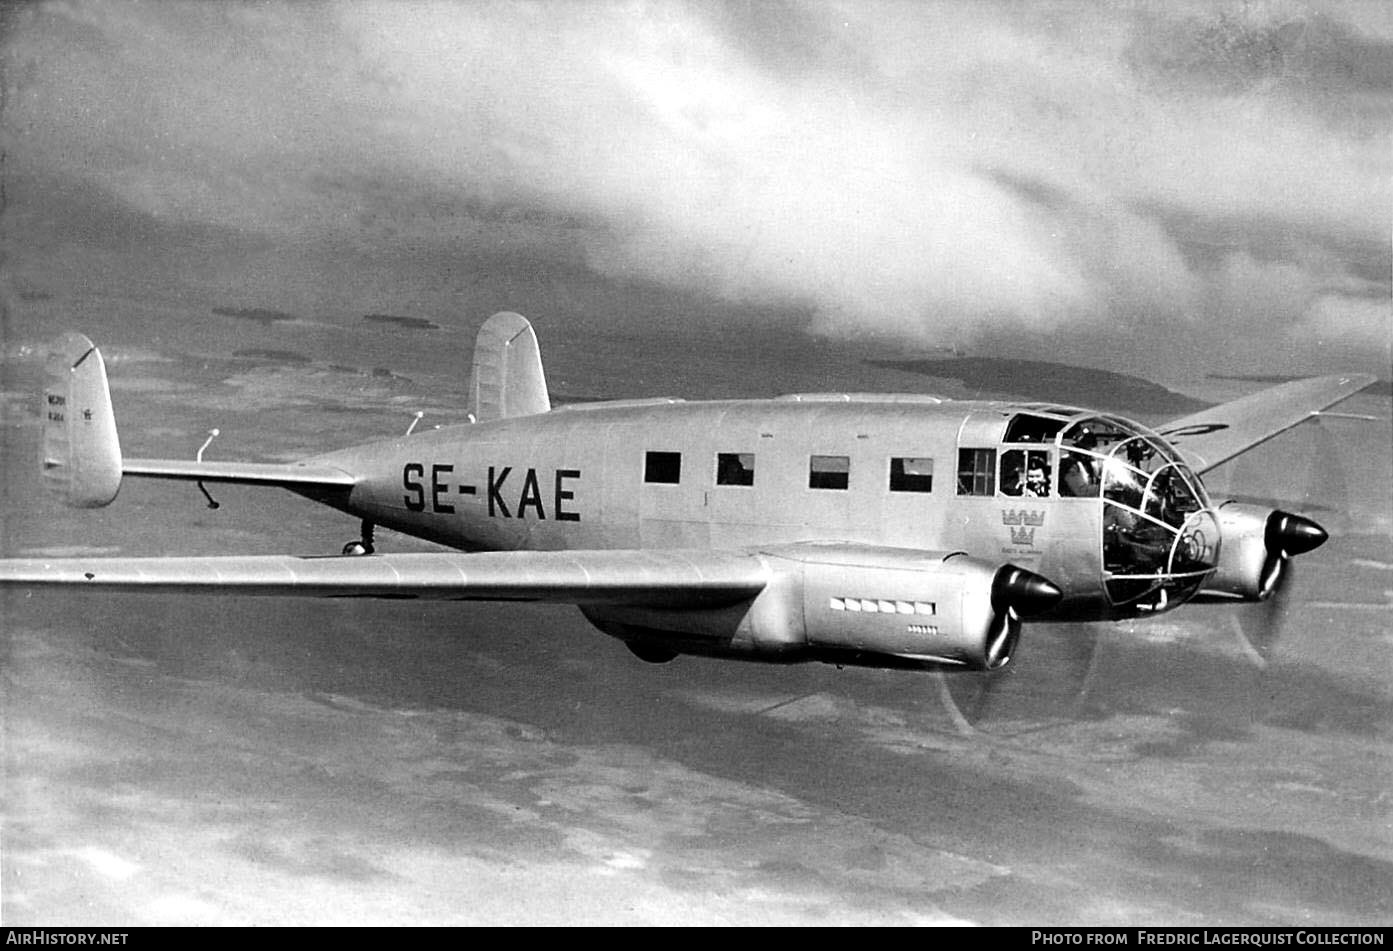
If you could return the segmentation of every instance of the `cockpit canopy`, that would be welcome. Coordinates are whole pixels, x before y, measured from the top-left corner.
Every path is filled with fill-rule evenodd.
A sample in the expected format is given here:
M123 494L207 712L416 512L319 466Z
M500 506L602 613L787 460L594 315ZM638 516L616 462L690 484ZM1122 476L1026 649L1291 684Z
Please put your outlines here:
M1184 598L1193 593L1218 563L1219 526L1201 482L1163 438L1144 427L1123 418L1089 413L1053 406L1030 407L1032 411L1017 413L1007 423L1001 449L999 491L1005 494L1041 497L1055 494L1062 499L1098 500L1102 510L1102 557L1106 590L1114 605L1131 605L1141 610L1162 609L1170 598Z

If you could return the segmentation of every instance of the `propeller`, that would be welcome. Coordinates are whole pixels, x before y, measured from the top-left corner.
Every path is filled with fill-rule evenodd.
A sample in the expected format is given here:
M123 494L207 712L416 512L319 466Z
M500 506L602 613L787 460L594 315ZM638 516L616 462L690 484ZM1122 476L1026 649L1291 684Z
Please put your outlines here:
M1020 634L1022 617L1043 613L1057 604L1062 597L1062 591L1045 577L1015 565L1005 564L997 571L992 584L990 598L993 613L986 645L985 665L987 670L995 671L1004 668L1011 660Z
M990 594L992 613L986 640L985 671L950 675L956 680L965 678L974 682L978 689L971 717L964 713L948 684L947 675L940 671L934 672L941 701L959 733L970 734L976 732L973 723L980 716L988 701L990 692L1006 676L1005 669L1013 658L1022 628L1022 618L1047 612L1061 600L1063 592L1050 580L1036 573L1007 563L998 569L993 579Z
M1107 626L1094 622L1053 624L1033 629L1023 655L1005 669L984 671L934 672L940 701L957 731L965 735L983 732L986 725L1001 720L1029 721L1022 729L1032 730L1045 723L1095 718L1099 714L1091 695L1103 657Z
M1294 557L1313 550L1328 538L1324 527L1309 518L1289 513L1280 507L1293 504L1319 512L1322 520L1333 519L1336 529L1349 528L1352 515L1348 481L1343 464L1347 451L1321 419L1314 419L1283 439L1280 453L1253 452L1230 474L1230 481L1258 490L1256 494L1235 494L1229 500L1247 511L1230 522L1221 506L1224 539L1220 572L1209 589L1244 598L1246 604L1230 604L1230 625L1244 653L1259 667L1266 666L1286 619L1294 576Z
M1268 515L1263 531L1264 559L1258 576L1254 603L1234 607L1231 622L1232 629L1243 651L1258 668L1265 668L1277 641L1287 612L1294 571L1292 558L1315 549L1327 540L1328 534L1319 524L1309 518L1275 509Z
M1269 594L1262 601L1234 605L1230 617L1230 624L1240 647L1245 655L1259 669L1266 668L1280 636L1288 609L1294 566L1285 562L1279 573L1279 579Z

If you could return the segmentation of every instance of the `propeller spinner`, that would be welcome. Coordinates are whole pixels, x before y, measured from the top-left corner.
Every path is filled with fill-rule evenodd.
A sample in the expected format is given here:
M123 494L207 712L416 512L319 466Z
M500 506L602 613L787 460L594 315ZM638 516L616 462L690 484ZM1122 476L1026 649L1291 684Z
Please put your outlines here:
M993 611L992 633L987 646L987 670L997 670L1009 664L1020 635L1022 617L1039 614L1055 606L1062 597L1062 590L1047 578L1023 568L1008 564L997 570L991 589L991 603Z

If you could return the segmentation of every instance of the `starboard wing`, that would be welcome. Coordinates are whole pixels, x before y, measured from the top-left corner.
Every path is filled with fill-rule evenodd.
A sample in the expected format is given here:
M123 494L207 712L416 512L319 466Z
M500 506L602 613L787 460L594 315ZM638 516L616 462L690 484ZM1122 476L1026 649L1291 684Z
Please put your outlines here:
M1356 393L1377 379L1367 374L1348 374L1293 381L1177 419L1158 428L1158 432L1177 448L1194 469L1203 473L1272 438Z
M735 552L618 550L614 551L518 551L470 553L413 553L367 556L228 556L204 557L16 559L0 560L0 586L33 588L59 586L111 591L298 596L302 597L555 602L559 603L652 605L677 609L728 605L753 597L767 584L769 569L758 555Z

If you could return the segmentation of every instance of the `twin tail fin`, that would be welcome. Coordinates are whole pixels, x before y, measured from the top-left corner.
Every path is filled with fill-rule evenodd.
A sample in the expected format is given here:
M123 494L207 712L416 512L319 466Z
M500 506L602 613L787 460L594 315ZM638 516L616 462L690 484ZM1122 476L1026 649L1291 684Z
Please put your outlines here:
M85 509L106 506L115 498L121 485L122 459L103 358L91 340L79 333L67 333L54 344L47 361L42 410L41 467L46 486L67 504Z
M521 315L510 311L493 314L482 326L477 336L468 395L468 409L476 423L548 412L551 407L536 336L530 323Z

